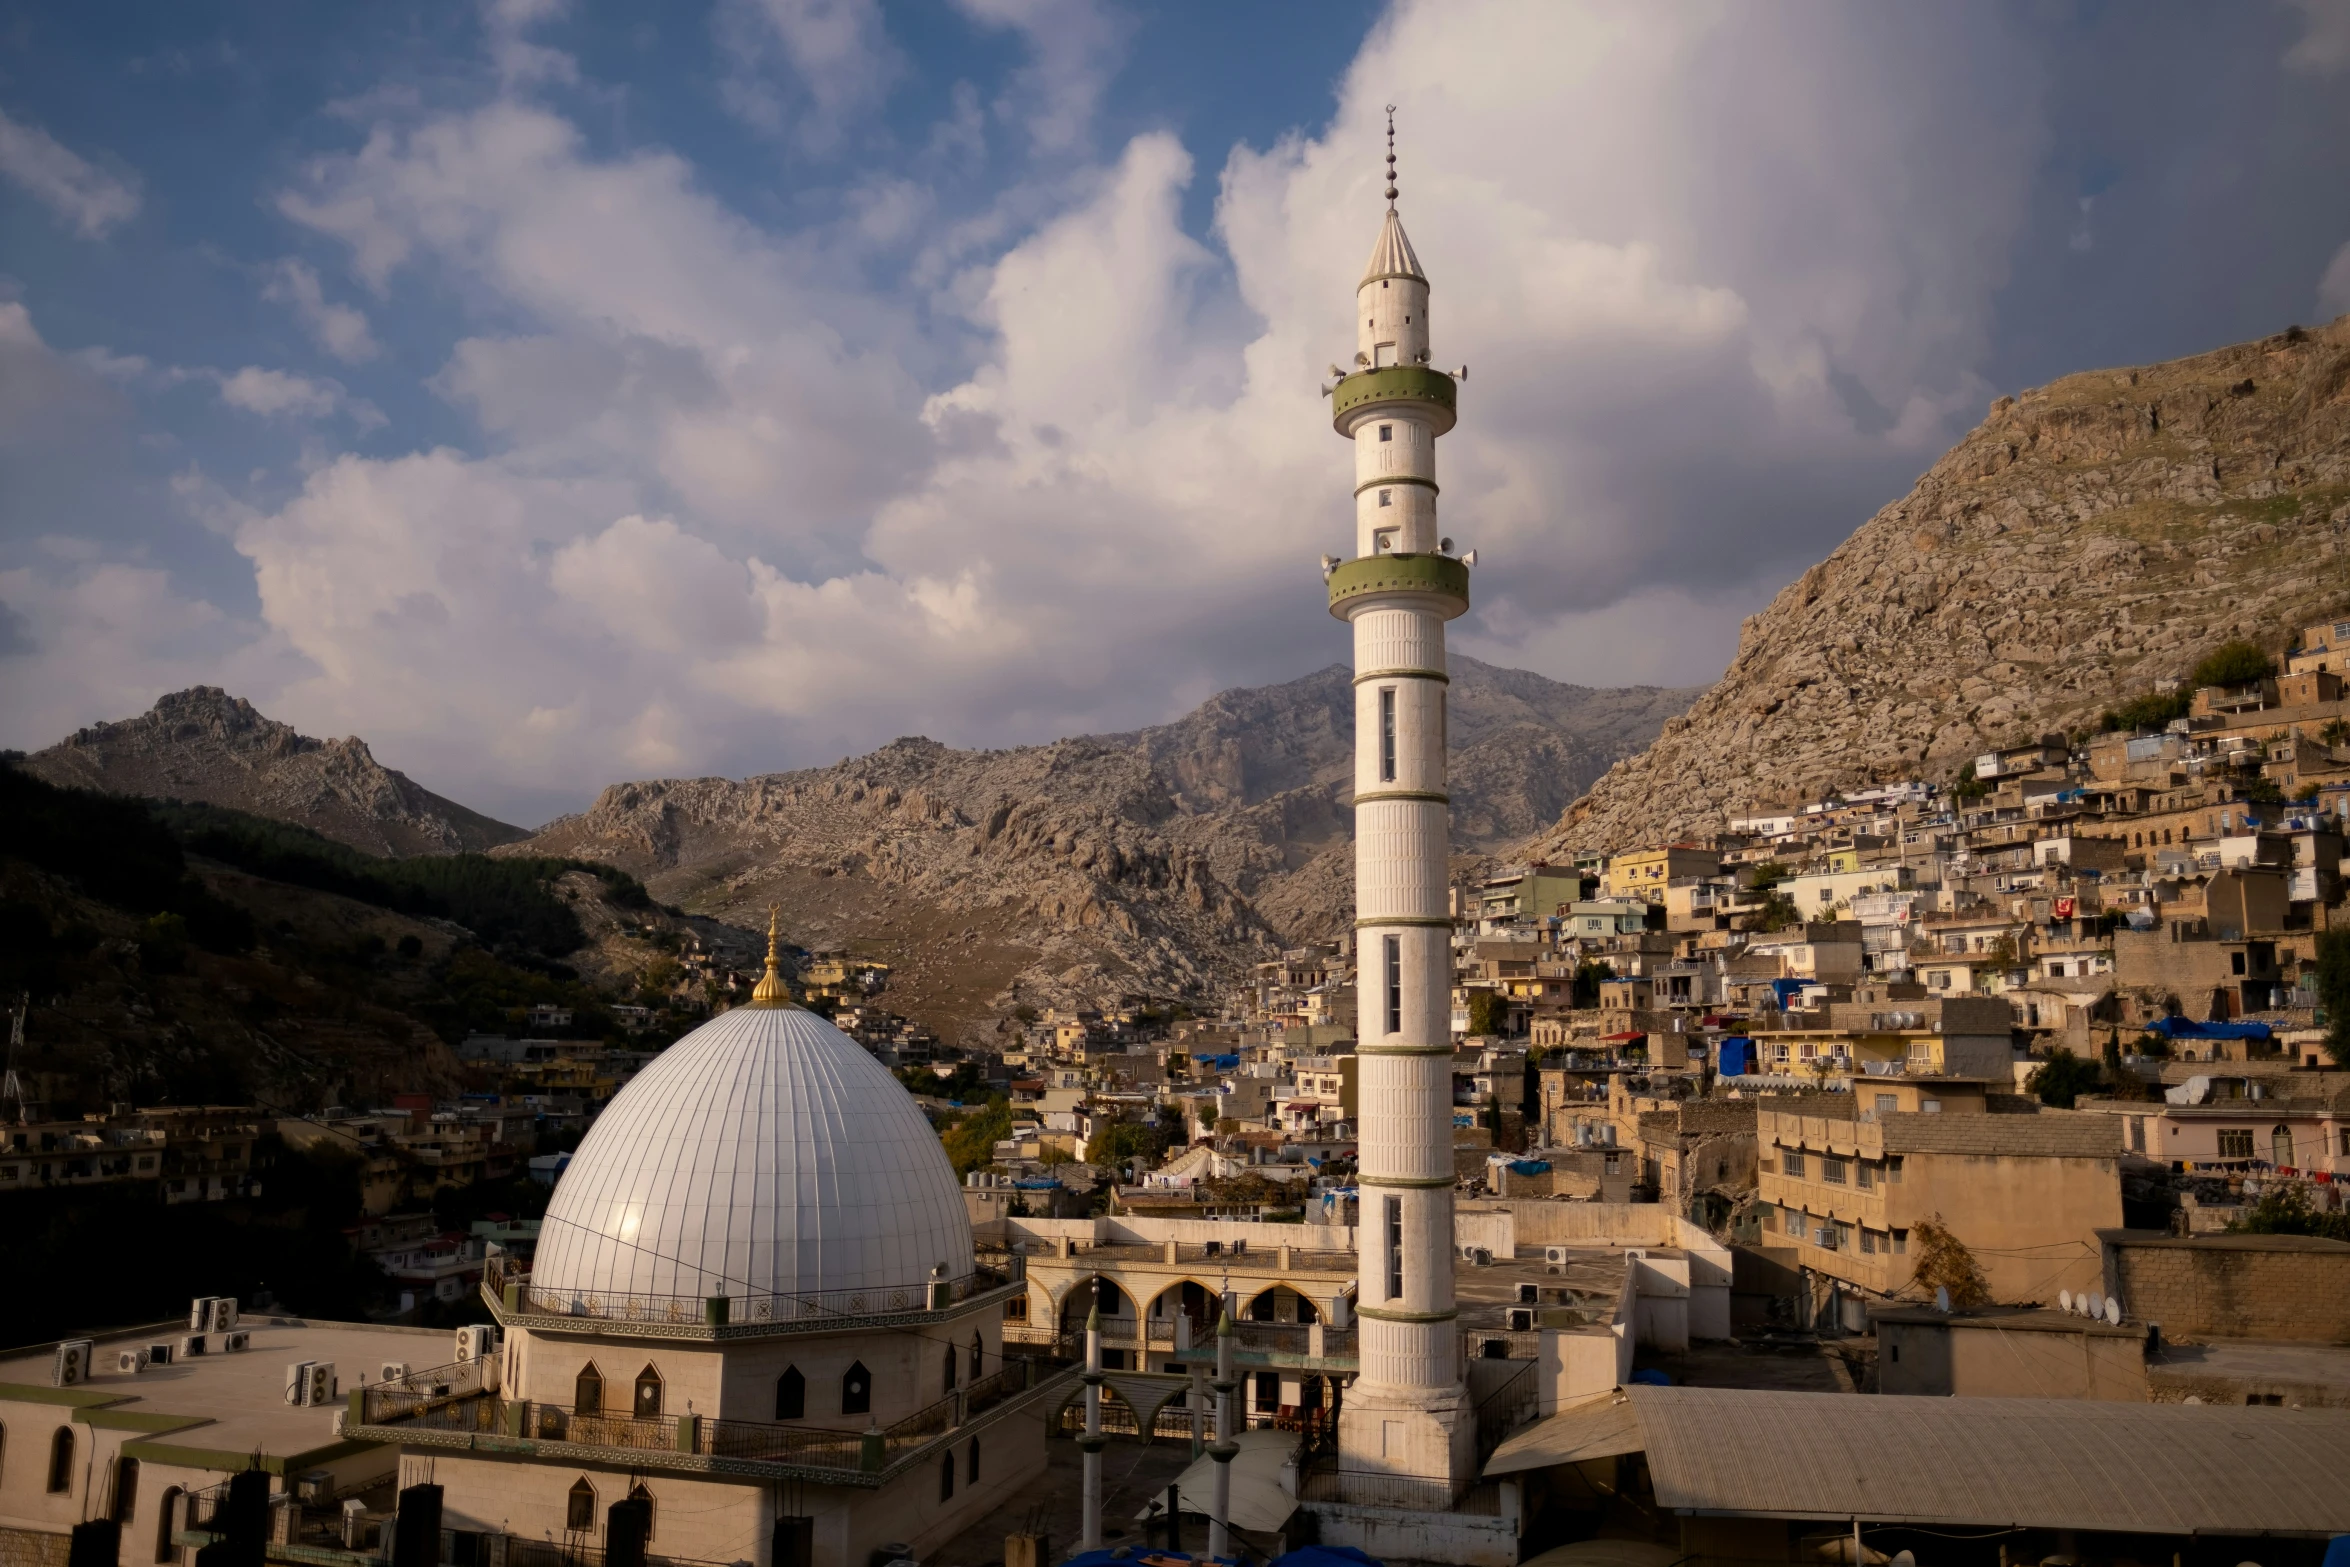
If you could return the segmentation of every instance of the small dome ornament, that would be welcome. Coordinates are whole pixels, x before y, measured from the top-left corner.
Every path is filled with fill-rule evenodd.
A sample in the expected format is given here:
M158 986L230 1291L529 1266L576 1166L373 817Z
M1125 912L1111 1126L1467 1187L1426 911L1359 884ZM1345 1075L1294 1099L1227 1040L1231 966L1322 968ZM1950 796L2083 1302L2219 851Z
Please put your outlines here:
M1387 119L1387 166L1385 196L1392 208L1399 194L1396 179L1395 130L1394 121L1395 105L1389 103L1385 108Z
M779 937L779 906L771 906L765 972L752 993L750 1005L763 1008L783 1008L793 1006L788 989L781 975L778 947Z

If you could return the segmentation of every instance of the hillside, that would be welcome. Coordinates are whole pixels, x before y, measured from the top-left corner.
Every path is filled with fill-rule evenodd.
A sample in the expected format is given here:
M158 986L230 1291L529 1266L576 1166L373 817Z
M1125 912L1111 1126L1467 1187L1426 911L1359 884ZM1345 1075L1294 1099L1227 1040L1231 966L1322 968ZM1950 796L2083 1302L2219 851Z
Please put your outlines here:
M483 816L425 789L375 760L364 741L355 737L326 741L307 737L215 687L196 687L162 696L148 713L129 720L96 724L22 761L23 769L53 784L149 798L172 798L218 805L298 824L372 855L394 856L480 851L525 837L525 830Z
M893 963L890 1005L950 1033L985 1027L1011 1006L1110 1001L1123 994L1200 998L1282 944L1339 931L1351 918L1352 686L1342 664L1278 686L1224 692L1170 725L1001 751L961 751L911 738L830 767L742 780L659 780L613 786L591 807L504 851L602 860L639 876L659 900L746 925L778 903L793 941L815 949L848 946ZM1609 763L1644 742L1690 693L1664 689L1594 690L1456 658L1452 715L1457 845L1471 853L1535 832Z
M2150 367L2082 373L1992 404L1988 418L1897 499L1746 622L1728 672L1645 751L1614 766L1525 852L1619 848L1715 831L1732 812L1901 777L1948 777L1967 756L2049 731L2094 728L2100 711L2185 672L2218 642L2243 636L2275 651L2291 628L2341 610L2350 598L2350 315L2330 324Z

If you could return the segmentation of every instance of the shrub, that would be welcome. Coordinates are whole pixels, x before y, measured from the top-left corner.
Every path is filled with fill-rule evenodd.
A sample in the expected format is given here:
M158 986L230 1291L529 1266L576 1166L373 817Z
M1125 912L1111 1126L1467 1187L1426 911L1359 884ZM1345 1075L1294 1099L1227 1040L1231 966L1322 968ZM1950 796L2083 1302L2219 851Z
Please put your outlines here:
M2275 663L2256 645L2241 638L2221 644L2196 665L2190 677L2195 687L2241 685L2267 678L2275 673Z

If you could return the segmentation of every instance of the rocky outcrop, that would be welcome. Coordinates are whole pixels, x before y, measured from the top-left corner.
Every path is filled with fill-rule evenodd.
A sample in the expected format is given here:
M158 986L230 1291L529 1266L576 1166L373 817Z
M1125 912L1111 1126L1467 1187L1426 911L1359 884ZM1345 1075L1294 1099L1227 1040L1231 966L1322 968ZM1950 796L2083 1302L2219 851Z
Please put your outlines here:
M1916 483L1743 625L1739 649L1724 677L1641 753L1614 766L1527 853L1620 848L1713 831L1733 812L1901 778L1949 776L1966 756L2048 732L2093 726L2100 711L2186 670L2217 642L2247 636L2275 650L2292 627L2350 608L2350 316L2331 324L2151 367L2082 373L1992 404L1988 418Z
M261 714L248 702L213 687L196 687L161 697L149 712L135 719L92 726L24 760L24 769L54 784L121 794L214 804L295 823L372 854L394 856L485 850L526 836L524 830L484 816L426 790L399 772L381 766L360 738L318 741Z
M742 780L662 780L612 786L588 812L552 824L515 851L597 858L631 870L662 900L748 926L776 904L794 940L811 948L855 945L894 964L891 1005L950 1031L986 1025L1012 1005L1097 1004L1125 995L1202 998L1284 944L1330 933L1351 922L1352 681L1344 665L1279 686L1225 692L1168 726L1002 751L966 752L911 738L832 767ZM1691 693L1651 688L1599 692L1456 659L1452 732L1459 841L1473 852L1532 832L1611 762L1644 742Z

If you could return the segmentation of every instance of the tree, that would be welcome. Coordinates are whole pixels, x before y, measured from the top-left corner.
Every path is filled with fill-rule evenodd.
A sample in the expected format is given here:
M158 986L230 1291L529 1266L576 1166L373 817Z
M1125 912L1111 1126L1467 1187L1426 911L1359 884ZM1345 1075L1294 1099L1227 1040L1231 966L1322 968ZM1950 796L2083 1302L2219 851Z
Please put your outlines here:
M995 1143L1011 1135L1012 1125L1009 1099L997 1094L983 1108L966 1114L943 1133L942 1142L958 1177L993 1162Z
M1990 1304L1991 1296L1986 1277L1970 1250L1948 1229L1938 1213L1913 1225L1912 1247L1917 1259L1913 1279L1924 1292L1947 1289L1953 1307L1969 1307Z
M2300 1182L2270 1183L2249 1214L2228 1224L2230 1232L2311 1236L2350 1242L2350 1212L2319 1212L2311 1204L2305 1187Z
M1529 1050L1524 1060L1521 1079L1520 1112L1522 1123L1530 1129L1539 1123L1541 1111L1540 1070L1541 1050Z
M2350 926L2320 932L2316 940L2316 996L2326 1029L2325 1050L2337 1065L2350 1067Z
M1774 861L1763 861L1753 867L1751 886L1758 891L1766 891L1791 877L1792 871L1785 863Z
M2072 1108L2081 1093L2095 1089L2099 1085L2101 1074L2096 1062L2073 1055L2069 1049L2059 1046L2053 1048L2044 1062L2029 1075L2025 1087L2045 1104L2057 1108Z
M2241 638L2221 644L2196 665L2189 678L2194 687L2242 685L2267 678L2275 673L2276 665L2256 644Z
M1499 992L1487 989L1473 989L1469 995L1468 1032L1473 1035L1496 1035L1502 1032L1506 1018L1506 1000Z

